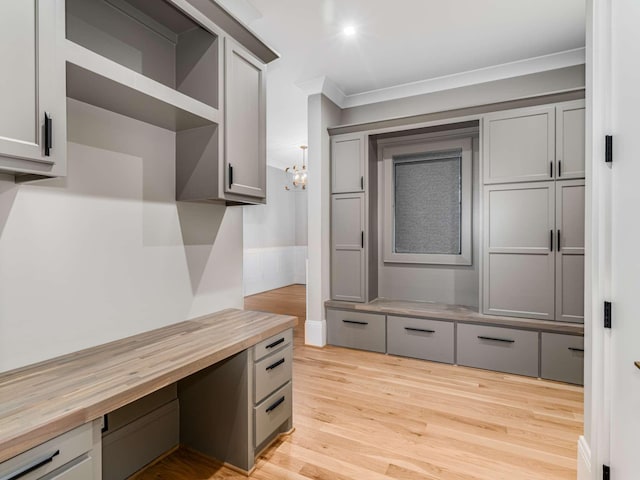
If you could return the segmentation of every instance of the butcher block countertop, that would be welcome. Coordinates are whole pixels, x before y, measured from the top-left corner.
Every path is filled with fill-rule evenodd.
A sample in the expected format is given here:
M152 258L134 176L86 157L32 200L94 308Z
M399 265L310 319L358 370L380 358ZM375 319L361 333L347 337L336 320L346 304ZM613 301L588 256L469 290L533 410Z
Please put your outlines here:
M331 300L325 302L325 307L344 310L351 310L363 312L433 319L438 320L446 320L487 325L492 325L575 335L584 335L584 328L583 324L533 319L488 315L484 315L468 307L431 302L410 301L379 298L367 303L359 303Z
M228 309L209 315L154 330L0 374L0 462L10 458L76 427L93 420L142 397L242 351L297 324L297 317L232 309Z

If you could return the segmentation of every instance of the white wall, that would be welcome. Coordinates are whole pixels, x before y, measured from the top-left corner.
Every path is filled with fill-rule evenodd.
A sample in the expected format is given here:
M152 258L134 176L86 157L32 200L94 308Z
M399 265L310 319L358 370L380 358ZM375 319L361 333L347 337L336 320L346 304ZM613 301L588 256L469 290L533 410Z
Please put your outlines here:
M242 208L175 202L175 133L75 101L68 100L68 177L31 184L15 185L11 176L0 178L0 372L229 307L242 307Z
M267 205L244 206L244 294L249 295L297 283L305 283L306 236L300 232L306 229L306 192L285 190L285 185L289 185L290 177L284 170L268 166L267 171L267 184L268 198Z

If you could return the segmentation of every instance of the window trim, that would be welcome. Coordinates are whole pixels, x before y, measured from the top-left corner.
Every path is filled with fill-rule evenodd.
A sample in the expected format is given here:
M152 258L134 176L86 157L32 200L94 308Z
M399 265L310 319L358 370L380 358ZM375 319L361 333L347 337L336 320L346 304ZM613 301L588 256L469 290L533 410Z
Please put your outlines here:
M383 148L381 153L384 173L383 218L383 263L399 263L472 266L472 187L473 177L472 154L472 137L466 136L459 138L449 138L445 140L409 140L379 145ZM460 254L434 254L398 253L394 251L395 209L394 160L394 156L436 152L450 152L454 150L461 150L461 205Z

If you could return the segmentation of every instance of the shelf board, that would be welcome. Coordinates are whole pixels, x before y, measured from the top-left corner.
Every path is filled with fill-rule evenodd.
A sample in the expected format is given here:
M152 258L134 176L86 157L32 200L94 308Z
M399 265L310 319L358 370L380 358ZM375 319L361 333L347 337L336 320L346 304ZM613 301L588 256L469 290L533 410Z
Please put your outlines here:
M102 56L71 41L66 40L65 52L67 79L67 96L93 105L173 131L178 131L220 123L221 116L219 110L162 84Z

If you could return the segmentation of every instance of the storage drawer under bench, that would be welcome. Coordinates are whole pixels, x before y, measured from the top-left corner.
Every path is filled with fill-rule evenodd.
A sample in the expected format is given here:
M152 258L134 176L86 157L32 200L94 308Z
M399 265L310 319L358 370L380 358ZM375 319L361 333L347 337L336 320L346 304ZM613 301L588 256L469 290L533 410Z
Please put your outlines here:
M446 363L454 363L454 322L432 320L420 318L387 316L387 352L391 354Z
M367 313L343 310L327 309L327 321L328 343L332 345L385 353L386 351L386 315Z
M538 348L538 332L499 327L470 324L458 323L457 329L457 363L460 365L536 377L538 376L538 365L539 361Z
M541 336L541 378L560 381L582 385L584 377L584 338L581 336L551 333L543 332Z

